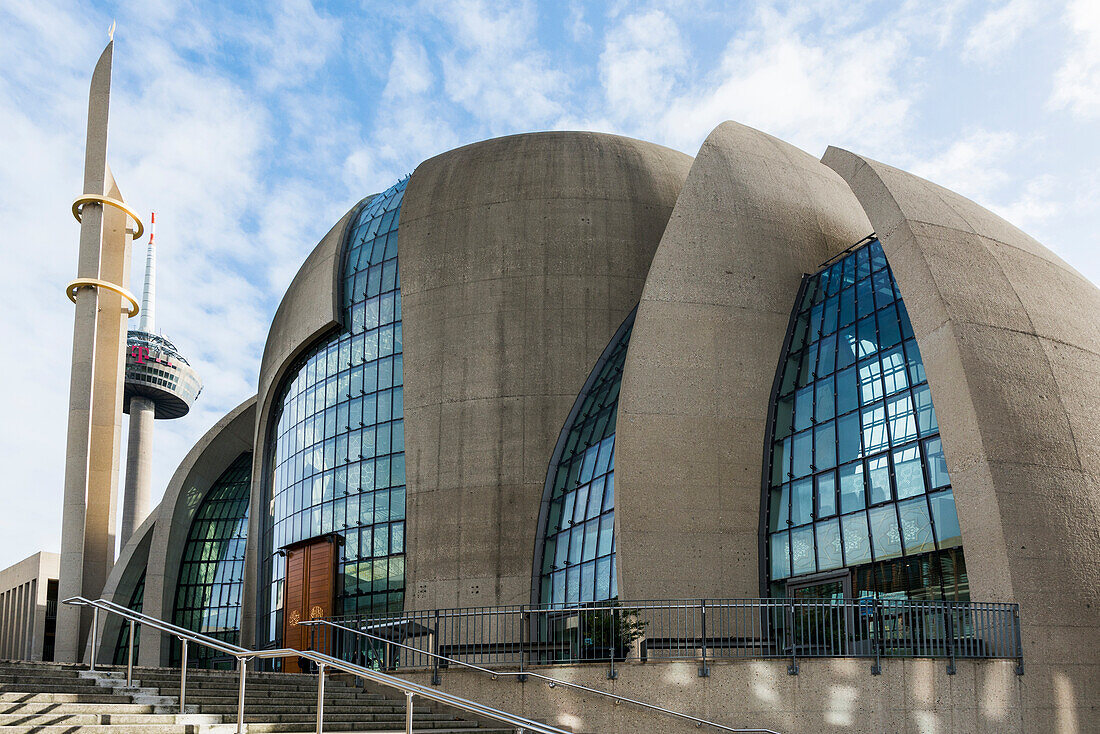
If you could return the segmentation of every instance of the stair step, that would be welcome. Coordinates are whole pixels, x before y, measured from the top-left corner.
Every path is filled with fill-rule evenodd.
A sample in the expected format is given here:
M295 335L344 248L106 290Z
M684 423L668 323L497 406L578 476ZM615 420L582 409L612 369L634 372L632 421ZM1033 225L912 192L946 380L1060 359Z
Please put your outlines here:
M28 703L6 703L0 704L0 714L19 714L28 715L46 713L75 714L93 713L148 714L155 713L155 707L151 705L112 702L107 704L99 703L42 703L30 702Z
M105 704L116 703L120 702L120 697L109 693L107 689L96 688L94 693L67 693L45 692L6 692L0 693L0 706L10 703L28 703L32 702L47 703L90 703Z
M17 714L0 714L0 726L8 726L21 724L42 726L47 725L61 725L80 726L104 724L218 724L223 723L223 717L219 715L203 714L186 714L116 713L112 712L90 713L43 712L29 715Z

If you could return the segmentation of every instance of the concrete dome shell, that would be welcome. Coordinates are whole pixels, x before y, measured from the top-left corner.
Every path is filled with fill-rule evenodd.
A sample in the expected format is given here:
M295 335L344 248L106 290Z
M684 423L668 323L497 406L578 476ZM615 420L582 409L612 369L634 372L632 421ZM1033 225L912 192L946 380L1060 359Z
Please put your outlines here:
M469 145L425 161L413 173L404 196L398 239L404 333L404 392L407 475L407 537L442 541L411 544L406 561L407 608L526 602L530 599L533 542L549 457L576 396L609 339L638 300L651 259L691 163L690 156L650 143L611 135L582 132L548 132L505 137Z
M687 598L753 598L760 595L759 544L762 457L773 380L802 276L872 232L869 221L843 180L815 158L783 141L737 123L725 122L709 135L698 153L653 260L638 309L623 374L616 439L616 535L620 596L638 599Z
M971 589L975 600L1019 602L1028 681L1033 704L1028 730L1054 731L1071 711L1083 722L1097 720L1097 682L1100 678L1100 564L1100 291L1097 287L1037 241L967 198L888 165L831 147L822 159L846 180L873 222L908 308L934 398L962 532ZM1050 708L1058 700L1065 711Z

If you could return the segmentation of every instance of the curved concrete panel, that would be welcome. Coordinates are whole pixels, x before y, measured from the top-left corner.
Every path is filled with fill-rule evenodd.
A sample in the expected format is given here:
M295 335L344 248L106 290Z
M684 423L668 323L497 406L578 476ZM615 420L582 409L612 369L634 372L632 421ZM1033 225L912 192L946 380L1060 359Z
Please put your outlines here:
M624 369L616 438L616 527L620 597L637 599L757 597L760 593L759 532L761 513L761 469L770 395L791 312L803 274L815 272L821 263L869 234L871 225L841 177L801 150L753 129L728 121L715 129L701 146L653 261L638 310Z
M154 523L148 555L143 610L144 614L170 621L173 614L180 562L194 515L206 494L221 475L241 453L253 450L256 398L252 397L221 418L189 451L171 478L161 502L150 518ZM153 629L142 631L139 661L141 665L168 665L168 639Z
M153 511L133 533L122 549L109 575L100 597L120 605L127 606L142 575L146 571L157 512ZM112 663L119 632L124 624L122 618L115 615L102 615L99 636L99 652L96 658L97 662L108 664ZM82 660L90 659L86 652Z
M1100 720L1100 562L1100 290L1035 240L968 199L903 171L832 147L822 160L847 180L875 226L907 306L931 386L961 525L972 598L1020 603L1028 696L1025 725L1027 731L1070 731L1067 721L1085 725Z
M413 608L522 603L530 599L533 544L548 462L573 402L605 345L639 297L651 259L691 163L685 154L638 140L593 133L555 132L504 137L460 148L423 162L413 173L404 197L398 238L404 332L404 392L407 498L406 607Z

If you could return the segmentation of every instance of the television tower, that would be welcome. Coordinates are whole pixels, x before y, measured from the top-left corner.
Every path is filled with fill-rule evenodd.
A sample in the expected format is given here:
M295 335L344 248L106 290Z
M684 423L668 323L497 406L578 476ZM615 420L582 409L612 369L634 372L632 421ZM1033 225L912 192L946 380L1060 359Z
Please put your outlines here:
M150 215L150 230L138 329L128 331L126 353L123 411L130 415L121 534L121 544L125 544L150 512L152 437L154 419L172 419L186 415L202 388L199 376L170 340L157 332L155 322L155 283L156 273L155 212Z

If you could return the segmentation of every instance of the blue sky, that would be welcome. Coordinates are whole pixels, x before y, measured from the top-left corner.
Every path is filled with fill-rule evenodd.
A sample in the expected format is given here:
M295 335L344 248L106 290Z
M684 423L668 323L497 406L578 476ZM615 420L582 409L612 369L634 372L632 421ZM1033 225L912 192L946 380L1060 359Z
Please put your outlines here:
M756 127L819 155L832 143L912 171L987 205L1046 244L1095 282L1100 281L1097 229L1100 206L1100 3L1091 0L707 2L494 2L312 3L308 0L231 3L144 0L74 3L57 0L0 0L0 131L0 214L6 230L0 244L9 304L0 313L0 494L11 509L0 521L0 568L39 549L57 550L73 312L62 288L75 274L78 229L67 210L80 186L88 81L112 19L118 19L109 157L125 198L140 211L158 211L158 323L198 368L207 386L189 417L157 425L153 492L158 498L183 454L221 415L253 393L267 326L284 289L312 246L355 201L392 183L430 155L486 137L544 129L592 129L643 138L694 154L709 131L728 118ZM139 290L143 246L134 248L134 291Z

